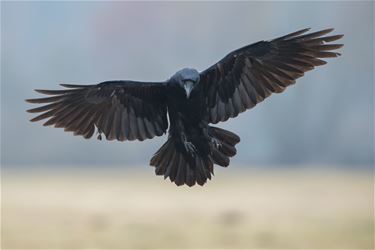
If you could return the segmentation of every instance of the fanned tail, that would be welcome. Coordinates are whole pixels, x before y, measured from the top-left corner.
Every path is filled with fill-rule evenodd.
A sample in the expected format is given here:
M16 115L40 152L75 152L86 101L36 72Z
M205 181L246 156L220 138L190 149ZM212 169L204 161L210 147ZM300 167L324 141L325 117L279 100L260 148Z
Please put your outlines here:
M194 157L187 157L186 152L179 150L173 137L169 137L167 141L154 155L150 161L150 165L156 167L155 171L156 175L164 175L165 180L168 176L172 182L179 186L185 184L192 187L196 183L203 186L207 179L211 179L211 174L213 174L213 165L212 161L208 158L205 159L197 154L194 154Z
M236 154L235 146L241 139L235 134L229 131L215 127L209 127L208 132L209 136L213 139L203 138L205 140L211 140L206 143L209 145L209 153L205 155L201 153L200 148L196 146L195 151L187 151L179 146L178 142L171 136L168 139L154 155L150 161L150 165L155 167L155 171L156 175L163 175L165 179L168 178L178 186L185 184L192 186L196 184L203 186L213 174L213 165L216 164L224 167L228 167L230 160L228 159Z

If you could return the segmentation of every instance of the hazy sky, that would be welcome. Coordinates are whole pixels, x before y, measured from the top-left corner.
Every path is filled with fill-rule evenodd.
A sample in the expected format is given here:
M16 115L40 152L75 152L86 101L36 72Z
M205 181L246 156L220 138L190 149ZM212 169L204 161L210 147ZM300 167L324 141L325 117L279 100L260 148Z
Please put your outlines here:
M24 111L32 106L23 100L39 96L32 89L39 88L56 89L59 83L98 83L102 81L116 79L149 80L164 80L183 67L192 67L202 70L208 67L236 48L264 39L271 39L309 26L315 30L332 27L336 28L335 34L345 34L341 58L329 60L328 64L308 73L284 93L272 96L258 106L234 119L219 125L240 135L242 140L238 147L238 153L232 162L239 165L278 165L299 164L372 165L373 148L374 40L374 2L343 2L290 2L216 2L160 3L104 2L1 2L1 164L22 166L79 164L84 165L104 164L111 165L147 165L151 155L166 141L166 136L143 142L129 142L123 143L81 139L61 130L28 122L32 116Z

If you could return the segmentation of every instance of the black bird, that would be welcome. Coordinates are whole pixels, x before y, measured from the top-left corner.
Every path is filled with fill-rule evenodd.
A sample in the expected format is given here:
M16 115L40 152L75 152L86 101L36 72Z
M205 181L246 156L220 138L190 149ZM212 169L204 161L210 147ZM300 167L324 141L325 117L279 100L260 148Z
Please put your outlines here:
M341 54L331 51L342 47L342 44L326 44L344 37L341 35L325 36L334 29L328 29L306 34L309 29L305 29L268 41L261 41L236 50L230 53L217 63L200 73L196 69L185 68L174 74L169 80L162 82L142 82L123 80L102 82L94 85L82 85L60 84L67 89L57 90L35 90L52 97L25 100L32 103L45 105L27 111L31 113L44 112L30 121L48 119L43 125L53 125L90 139L97 130L99 140L104 135L109 140L144 140L163 135L167 131L169 122L168 140L152 157L150 165L155 166L155 175L162 175L178 185L186 184L190 187L196 183L202 185L212 176L214 164L226 167L236 152L235 146L240 140L239 136L223 129L208 125L225 121L254 106L273 93L280 93L306 72L327 63L319 58L337 57Z

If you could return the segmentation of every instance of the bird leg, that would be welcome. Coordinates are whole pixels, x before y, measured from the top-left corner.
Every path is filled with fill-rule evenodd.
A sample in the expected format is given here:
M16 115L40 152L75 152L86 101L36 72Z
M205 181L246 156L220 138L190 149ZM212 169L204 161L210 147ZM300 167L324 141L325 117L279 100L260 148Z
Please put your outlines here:
M195 153L197 153L197 149L196 148L192 142L188 141L186 136L185 133L181 133L181 138L183 143L184 149L185 147L186 152L190 153L192 155Z

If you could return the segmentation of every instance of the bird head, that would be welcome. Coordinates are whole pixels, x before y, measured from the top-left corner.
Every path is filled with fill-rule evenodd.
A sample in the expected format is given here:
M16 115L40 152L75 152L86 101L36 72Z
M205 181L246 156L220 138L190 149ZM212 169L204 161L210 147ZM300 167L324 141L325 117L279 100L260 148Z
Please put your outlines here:
M177 72L172 76L171 80L184 89L186 94L187 98L189 98L192 90L196 87L199 82L200 76L198 71L194 69L189 68L185 68Z

